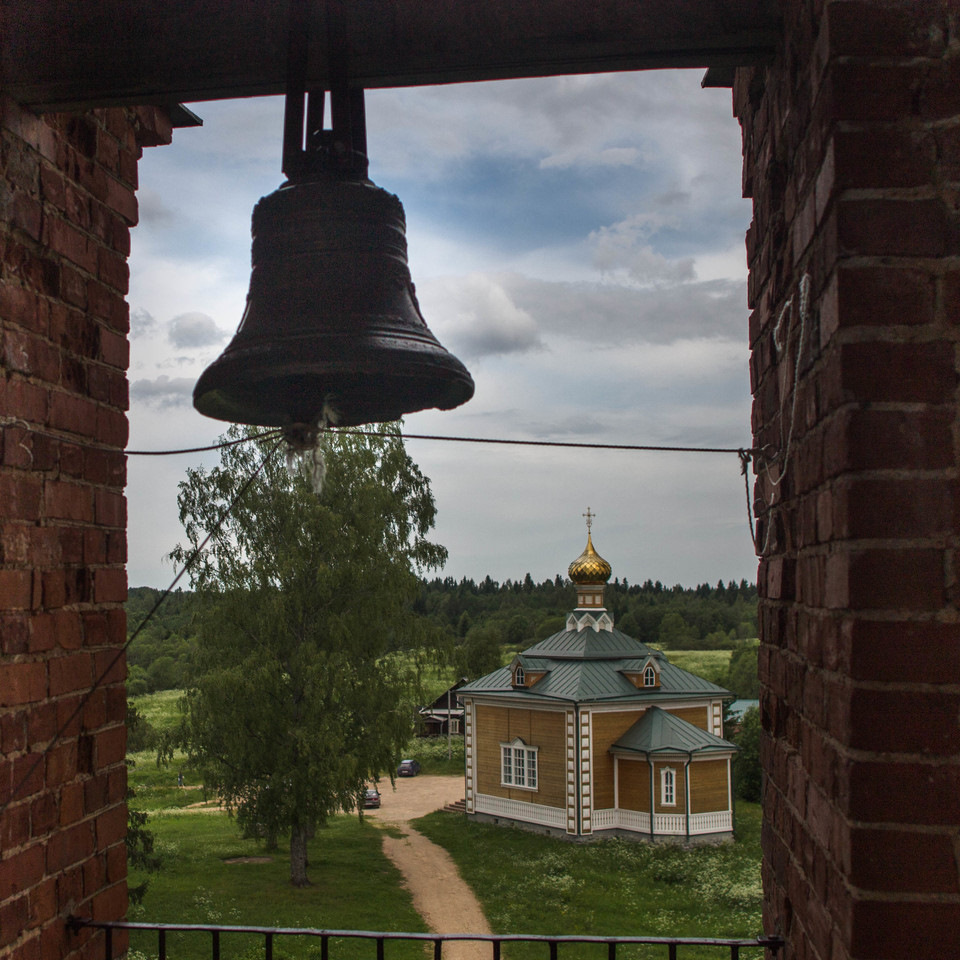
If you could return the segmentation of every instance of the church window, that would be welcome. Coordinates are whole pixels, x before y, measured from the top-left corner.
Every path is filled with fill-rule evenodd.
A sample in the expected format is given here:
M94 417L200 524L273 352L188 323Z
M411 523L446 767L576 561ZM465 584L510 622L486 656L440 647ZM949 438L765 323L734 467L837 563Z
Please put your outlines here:
M644 686L656 686L656 672L652 666L648 665L644 670L643 679Z
M525 686L525 674L522 666L518 665L515 670L514 677L514 686Z
M665 806L676 806L676 789L675 772L673 768L668 767L661 769L661 804Z
M501 785L526 788L533 790L537 789L537 748L526 746L521 739L517 738L509 744L501 744Z

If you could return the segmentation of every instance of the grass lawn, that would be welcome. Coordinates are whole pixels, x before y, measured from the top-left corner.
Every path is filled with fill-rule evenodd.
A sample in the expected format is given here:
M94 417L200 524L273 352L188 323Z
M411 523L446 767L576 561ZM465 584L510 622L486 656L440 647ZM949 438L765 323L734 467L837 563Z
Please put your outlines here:
M685 849L677 845L618 840L579 844L507 827L469 822L459 814L435 813L416 822L416 828L449 851L481 901L494 932L505 933L735 937L748 937L760 931L759 805L738 803L736 843ZM152 816L149 824L165 862L161 871L153 876L143 905L130 909L130 920L371 930L421 931L425 929L400 882L400 875L381 853L379 828L369 819L360 825L356 817L337 817L311 842L309 874L314 886L299 891L288 884L288 852L282 848L269 862L227 863L231 859L264 856L262 845L238 838L234 822L221 813L173 810ZM168 939L169 955L188 960L210 957L210 937L177 933ZM237 960L263 956L263 940L239 935L222 939L222 957ZM274 957L319 958L319 940L276 940ZM507 960L546 960L545 946L516 944L503 949ZM371 945L345 941L336 945L334 957L372 960ZM401 943L387 945L388 960L422 960L422 947ZM584 947L561 948L561 960L605 960L606 952ZM624 960L662 959L664 949L637 947L617 950ZM145 957L156 956L156 937L138 934L130 944ZM683 950L684 958L718 958L717 950ZM763 956L760 951L741 951L743 959ZM131 883L144 877L131 872Z
M465 818L445 813L434 813L416 822L416 828L449 851L481 902L494 931L504 933L678 936L691 937L750 937L760 933L760 805L737 802L737 842L685 849L675 844L610 839L581 845L504 826L468 822ZM509 947L510 960L544 960L543 947L519 945ZM623 951L623 957L665 956L665 950L639 947ZM719 957L717 950L684 950L683 957ZM762 951L741 951L741 957L762 956ZM560 956L569 960L568 947Z
M221 812L171 812L151 816L149 824L164 862L161 871L148 876L151 882L142 905L130 908L128 919L149 922L306 927L336 929L422 931L426 929L400 882L400 874L381 852L381 832L368 820L361 824L356 817L336 817L309 844L311 887L296 890L289 883L289 851L281 847L268 862L227 863L230 859L265 857L263 847L254 841L239 839L235 823ZM169 934L167 941L168 955L183 960L211 957L211 936L198 934ZM227 960L265 955L263 938L237 935L221 938L221 957ZM320 940L284 938L274 941L274 958L319 956ZM339 958L371 958L371 945L339 940L332 954ZM390 960L423 960L422 946L398 943L389 947ZM156 956L156 935L134 934L130 946L146 957ZM131 872L131 883L138 883L145 876Z

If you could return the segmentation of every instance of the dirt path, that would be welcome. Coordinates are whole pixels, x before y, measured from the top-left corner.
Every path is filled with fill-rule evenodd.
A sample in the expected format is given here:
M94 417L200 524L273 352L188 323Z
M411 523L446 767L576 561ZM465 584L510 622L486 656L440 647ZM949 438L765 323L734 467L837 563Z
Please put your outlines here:
M401 829L405 835L398 839L384 833L383 850L403 874L405 884L411 893L414 907L423 917L431 931L439 933L491 933L490 928L479 904L447 853L410 826L409 821L463 797L463 780L458 777L422 776L398 779L395 792L388 784L381 786L382 804L381 809L366 811L367 815ZM443 947L443 960L489 960L493 949L487 944L466 941L449 943Z

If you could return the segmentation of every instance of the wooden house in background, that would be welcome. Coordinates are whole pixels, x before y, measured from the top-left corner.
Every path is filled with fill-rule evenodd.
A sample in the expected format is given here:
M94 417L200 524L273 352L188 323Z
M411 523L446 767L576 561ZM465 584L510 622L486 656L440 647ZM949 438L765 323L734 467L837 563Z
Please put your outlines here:
M463 709L459 699L459 690L467 680L462 677L430 704L420 708L418 712L418 737L434 737L452 735L463 736Z
M723 703L731 693L670 663L666 656L616 629L602 598L612 568L592 547L590 510L586 550L568 569L578 593L577 608L568 617L565 629L523 651L508 665L459 688L464 710L467 815L580 838L617 835L654 839L712 840L733 837L732 757L737 747L723 739Z

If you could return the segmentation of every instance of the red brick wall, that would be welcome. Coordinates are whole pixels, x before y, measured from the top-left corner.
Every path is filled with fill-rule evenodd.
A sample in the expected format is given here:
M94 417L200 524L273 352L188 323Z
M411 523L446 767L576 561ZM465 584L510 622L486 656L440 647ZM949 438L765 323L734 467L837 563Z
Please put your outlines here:
M126 910L125 703L124 681L126 518L124 494L127 392L127 263L131 227L137 220L137 163L142 146L169 141L169 125L157 111L116 109L39 118L0 97L0 547L0 954L18 960L94 955L90 936L67 934L64 920L70 913L119 920Z
M958 608L958 466L958 341L960 337L960 5L950 0L784 0L785 40L771 67L739 71L733 98L744 139L744 189L755 205L748 240L755 444L787 455L759 471L755 489L760 544L762 714L763 718L765 927L788 936L788 958L908 958L960 956L960 612ZM804 276L809 278L809 300L802 352L800 303Z

